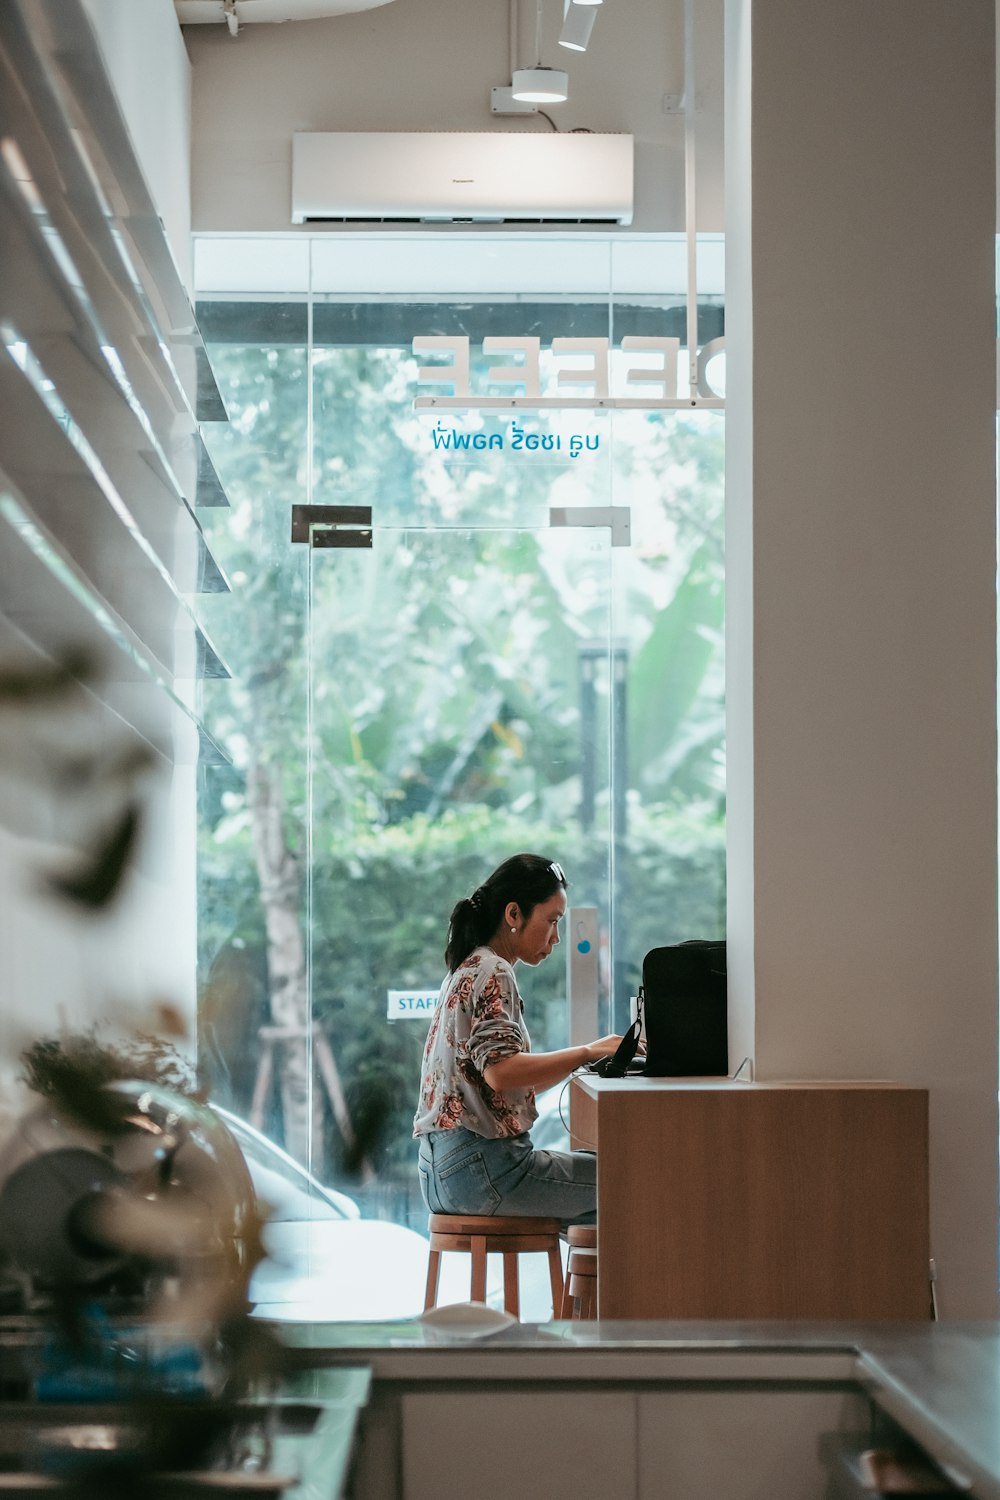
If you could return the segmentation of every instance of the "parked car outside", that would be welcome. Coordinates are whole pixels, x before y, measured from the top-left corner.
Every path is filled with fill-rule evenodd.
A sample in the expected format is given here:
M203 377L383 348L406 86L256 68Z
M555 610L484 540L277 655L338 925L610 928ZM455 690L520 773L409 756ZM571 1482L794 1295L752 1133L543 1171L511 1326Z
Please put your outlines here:
M423 1310L428 1258L428 1240L414 1230L391 1222L362 1218L357 1204L349 1196L328 1187L255 1128L223 1107L211 1106L230 1131L245 1157L260 1207L269 1215L263 1235L267 1256L254 1271L249 1292L256 1317L277 1321L392 1321L418 1316ZM468 1257L443 1257L438 1304L465 1301L469 1298ZM489 1302L502 1307L502 1285L498 1274L491 1274Z
M213 1111L225 1124L236 1140L247 1163L259 1201L267 1205L269 1220L274 1221L304 1220L336 1217L355 1219L360 1218L360 1207L348 1195L321 1184L317 1178L255 1127L221 1106L212 1104Z

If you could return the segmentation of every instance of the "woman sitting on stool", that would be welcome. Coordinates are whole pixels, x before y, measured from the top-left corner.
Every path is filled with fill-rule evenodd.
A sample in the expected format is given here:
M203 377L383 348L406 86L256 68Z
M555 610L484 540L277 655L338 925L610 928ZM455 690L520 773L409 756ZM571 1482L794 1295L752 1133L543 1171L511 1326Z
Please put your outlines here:
M533 1054L513 967L518 962L539 965L559 942L558 925L566 910L566 880L560 864L534 854L518 854L503 862L468 898L458 901L451 914L445 957L448 972L438 997L423 1056L419 1105L413 1127L418 1142L421 1191L429 1209L434 1213L552 1217L566 1224L596 1221L596 1158L590 1153L534 1150L528 1133L537 1116L534 1091L555 1085L584 1064L616 1052L621 1037L609 1034L586 1045Z

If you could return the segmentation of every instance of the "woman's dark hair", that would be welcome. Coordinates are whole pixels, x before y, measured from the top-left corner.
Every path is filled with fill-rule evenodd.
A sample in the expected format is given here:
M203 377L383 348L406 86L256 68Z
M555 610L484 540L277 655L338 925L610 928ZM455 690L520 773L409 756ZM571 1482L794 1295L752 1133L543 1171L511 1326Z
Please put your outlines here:
M526 919L533 909L567 885L561 866L545 857L523 852L510 857L497 867L471 895L458 901L450 916L445 959L449 973L454 971L476 947L488 942L499 926L506 906L514 901Z

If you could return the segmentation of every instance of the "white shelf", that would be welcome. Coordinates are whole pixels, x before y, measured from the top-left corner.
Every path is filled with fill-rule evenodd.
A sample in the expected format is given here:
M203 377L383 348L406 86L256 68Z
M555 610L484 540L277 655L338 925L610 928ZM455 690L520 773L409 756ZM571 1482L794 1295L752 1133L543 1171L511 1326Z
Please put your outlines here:
M212 592L228 587L212 557L163 443L158 440L152 423L140 416L137 402L130 403L111 369L90 318L84 314L72 289L67 285L51 245L18 190L8 166L0 158L0 252L6 272L0 285L0 325L4 325L6 340L13 336L24 340L80 429L85 433L132 507L149 540L170 568L176 535L190 532L198 559L195 569L189 567L175 574L179 588L188 593L207 586ZM182 431L173 435L174 448L181 441L193 448L193 424L182 424ZM187 475L192 494L197 502L197 471L192 464ZM167 444L176 425L173 420L164 426ZM170 548L162 551L164 534L170 537Z
M18 487L0 472L0 597L2 601L0 642L21 657L26 650L53 661L64 661L69 650L84 656L90 669L82 680L107 710L164 758L176 764L227 763L227 754L211 739L188 704L176 692L135 632L97 595L77 562L33 515Z
M35 520L41 522L69 556L73 557L94 591L145 643L169 679L228 676L227 670L134 519L133 512L105 473L102 480L60 426L37 390L4 348L0 353L0 441L6 469ZM191 516L172 506L175 527L172 559L182 571L196 572L200 564L199 531L190 527Z
M148 442L134 412L121 400L119 391L104 380L94 380L91 362L75 342L54 338L32 343L31 350L77 427L88 436L98 458L146 538L182 593L227 592L230 585L209 550L200 524L187 499L185 483L165 453ZM188 472L190 491L197 501L196 451L188 440L193 459Z

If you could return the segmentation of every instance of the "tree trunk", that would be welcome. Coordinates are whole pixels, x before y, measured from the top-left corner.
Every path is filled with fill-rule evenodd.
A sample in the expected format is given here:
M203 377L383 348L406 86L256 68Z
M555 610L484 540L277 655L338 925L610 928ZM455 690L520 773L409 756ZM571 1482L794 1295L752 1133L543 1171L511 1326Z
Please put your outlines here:
M300 912L301 874L299 860L287 844L283 823L283 802L278 775L274 768L253 760L247 777L247 801L251 816L254 846L266 926L271 1018L274 1026L282 1031L279 1077L286 1150L303 1165L311 1161L313 1170L322 1170L322 1131L311 1130L314 1108L322 1102L312 1097L308 1035L310 1021L305 951L302 934Z

